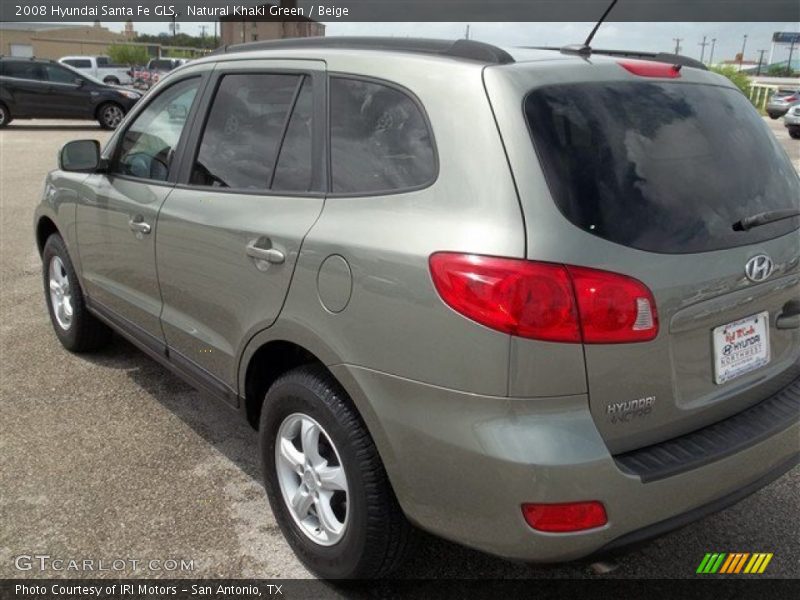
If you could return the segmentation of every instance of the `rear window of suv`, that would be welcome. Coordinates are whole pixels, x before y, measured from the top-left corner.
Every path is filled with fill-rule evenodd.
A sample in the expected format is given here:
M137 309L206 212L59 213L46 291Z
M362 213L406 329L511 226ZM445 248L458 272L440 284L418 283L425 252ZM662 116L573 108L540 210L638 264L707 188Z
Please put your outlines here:
M797 207L800 196L800 178L783 150L745 96L735 90L717 86L652 82L606 82L547 86L532 91L525 97L524 108L534 144L552 195L559 209L572 223L590 233L619 244L659 253L687 253L709 251L756 243L792 232L800 226L800 218L788 219L737 233L731 228L734 222L757 213Z

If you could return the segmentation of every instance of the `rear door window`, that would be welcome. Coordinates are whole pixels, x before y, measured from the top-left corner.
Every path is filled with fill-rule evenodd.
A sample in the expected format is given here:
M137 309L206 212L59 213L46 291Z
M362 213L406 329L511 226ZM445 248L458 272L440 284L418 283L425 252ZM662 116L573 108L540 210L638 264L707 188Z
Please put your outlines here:
M432 136L420 107L409 95L396 88L370 81L333 76L330 80L330 128L332 192L336 193L353 194L389 193L418 188L432 183L436 175L436 157Z
M76 68L91 68L91 61L87 59L67 59L62 62Z
M273 171L290 113L303 80L303 76L291 74L229 74L222 78L213 101L191 175L191 183L197 185L248 190L269 190L273 180ZM280 184L292 176L285 168ZM283 161L286 168L291 159L288 149ZM298 118L292 139L303 125Z
M559 209L573 224L592 234L623 245L661 253L685 253L709 251L761 242L796 230L800 224L798 217L739 232L732 230L733 222L760 212L797 208L800 197L800 180L786 154L745 96L733 89L709 85L650 82L610 82L546 86L530 92L524 100L524 110L533 141L553 197Z

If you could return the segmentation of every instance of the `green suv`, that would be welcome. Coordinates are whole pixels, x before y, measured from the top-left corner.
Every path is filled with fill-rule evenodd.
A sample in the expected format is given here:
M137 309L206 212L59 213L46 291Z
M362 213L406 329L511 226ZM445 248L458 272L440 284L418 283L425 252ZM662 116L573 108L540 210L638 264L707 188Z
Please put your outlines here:
M100 349L115 331L198 388L228 404L259 430L266 490L276 519L295 552L313 573L330 578L384 576L402 559L415 527L493 554L529 562L563 561L608 551L667 531L730 505L795 466L800 448L800 180L788 158L748 100L725 79L682 57L546 50L504 50L478 42L363 38L332 38L237 45L174 70L133 109L103 149L91 139L65 145L34 218L54 333L74 353Z

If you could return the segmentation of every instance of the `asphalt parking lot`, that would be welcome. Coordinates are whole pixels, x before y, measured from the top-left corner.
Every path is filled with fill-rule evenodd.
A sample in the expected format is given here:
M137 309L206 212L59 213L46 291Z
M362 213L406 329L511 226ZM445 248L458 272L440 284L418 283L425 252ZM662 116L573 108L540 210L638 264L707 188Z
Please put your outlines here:
M88 137L104 141L109 135L90 122L15 121L0 136L0 577L81 576L76 572L19 571L14 560L19 555L44 555L65 559L116 559L149 561L192 560L192 571L149 570L148 566L93 574L112 577L167 576L287 578L310 576L287 547L271 514L260 481L256 435L233 411L204 397L119 338L101 354L77 356L64 351L52 333L43 298L39 259L33 238L32 213L40 195L45 174L55 166L57 149L68 140ZM538 567L514 564L425 536L399 577L441 578L692 577L705 552L774 552L766 577L800 577L800 467L731 508L616 559L616 569L599 576L588 563ZM789 138L780 120L767 122L800 169L800 142Z

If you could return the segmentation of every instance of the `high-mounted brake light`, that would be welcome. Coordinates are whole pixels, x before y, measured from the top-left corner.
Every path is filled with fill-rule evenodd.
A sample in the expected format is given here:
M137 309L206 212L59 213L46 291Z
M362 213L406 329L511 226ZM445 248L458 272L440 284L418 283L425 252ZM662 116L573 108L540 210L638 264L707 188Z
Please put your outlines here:
M578 502L554 504L522 504L523 516L530 527L540 531L561 533L585 530L603 526L607 523L607 515L603 504L598 501L588 501L584 502Z
M670 78L680 78L681 64L670 64L652 61L632 60L619 60L618 64L631 73L638 76L647 77Z
M621 343L647 341L655 338L659 330L655 302L651 292L642 282L623 275L589 268L526 260L444 252L432 254L429 261L433 283L442 300L457 312L487 327L520 337L564 343Z

